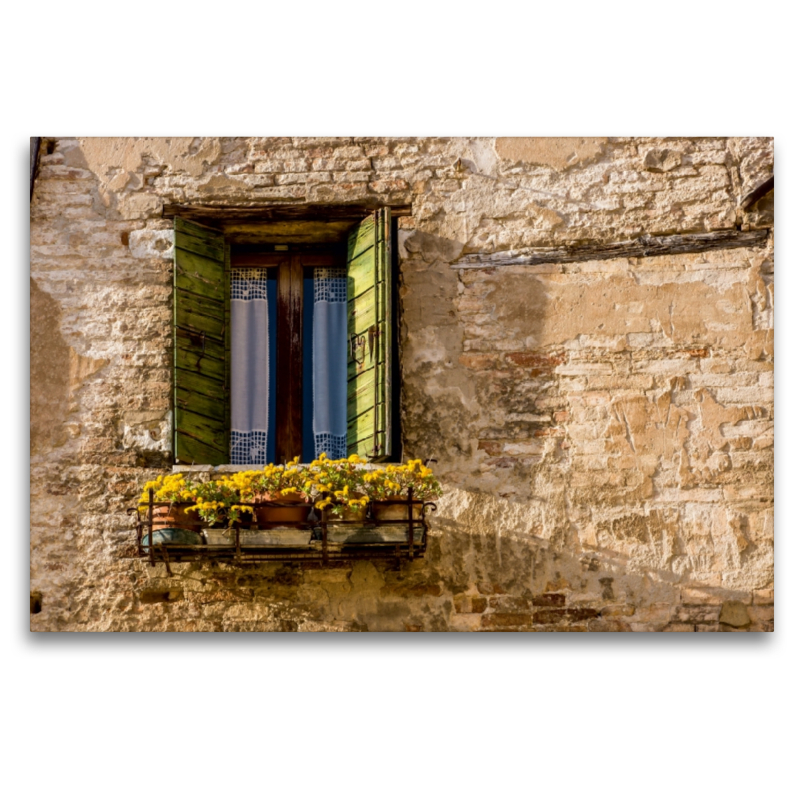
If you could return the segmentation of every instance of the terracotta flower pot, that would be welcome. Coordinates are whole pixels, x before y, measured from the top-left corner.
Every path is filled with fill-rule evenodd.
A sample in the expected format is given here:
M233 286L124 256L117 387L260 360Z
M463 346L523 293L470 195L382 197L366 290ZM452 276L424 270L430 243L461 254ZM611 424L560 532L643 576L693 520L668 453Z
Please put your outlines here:
M276 506L257 506L254 510L258 526L280 523L301 523L306 522L310 509L309 505L303 505L304 501L302 496L295 491L290 494L261 495L256 497L256 502L272 501L281 504Z
M203 523L196 511L187 511L192 503L176 503L172 504L153 504L153 530L168 528L173 528L194 531L198 532L202 530Z
M341 512L340 514L331 514L329 518L332 521L348 521L357 522L364 521L366 517L366 508L354 510L349 509Z
M340 521L345 521L360 522L365 520L366 516L366 506L360 506L359 508L353 509L348 508L339 513L329 513L328 518L331 522ZM361 499L362 495L353 495L351 499Z
M398 495L385 498L385 501L377 502L373 505L373 515L376 521L408 521L408 508L407 497ZM412 507L412 519L416 520L421 519L422 513L422 506L415 503ZM392 504L388 504L391 500Z

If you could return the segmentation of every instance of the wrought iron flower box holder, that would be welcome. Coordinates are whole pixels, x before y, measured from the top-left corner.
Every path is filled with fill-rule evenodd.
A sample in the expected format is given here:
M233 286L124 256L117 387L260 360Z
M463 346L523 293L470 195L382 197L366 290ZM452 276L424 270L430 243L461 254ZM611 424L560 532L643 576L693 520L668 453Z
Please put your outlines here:
M153 489L149 493L148 509L144 517L136 508L128 511L136 514L137 554L154 565L157 560L165 563L169 572L170 561L221 561L237 563L299 561L331 566L341 562L382 559L395 560L410 560L421 557L426 550L428 526L426 515L428 509L436 510L435 504L415 499L409 488L406 498L369 502L364 520L348 520L330 516L328 509L316 510L312 503L292 504L294 508L303 507L309 509L308 520L303 522L279 522L260 524L259 530L283 529L308 530L310 539L306 545L281 545L255 544L243 542L240 522L230 528L231 542L224 544L202 544L154 543L153 531L154 505ZM330 540L331 527L339 531L343 525L364 532L363 541L337 543ZM405 519L375 519L374 509L380 506L404 507ZM406 529L403 541L381 541L379 530L390 525L396 530L401 526ZM255 507L286 507L282 503L269 501L251 504ZM372 531L375 541L370 541Z

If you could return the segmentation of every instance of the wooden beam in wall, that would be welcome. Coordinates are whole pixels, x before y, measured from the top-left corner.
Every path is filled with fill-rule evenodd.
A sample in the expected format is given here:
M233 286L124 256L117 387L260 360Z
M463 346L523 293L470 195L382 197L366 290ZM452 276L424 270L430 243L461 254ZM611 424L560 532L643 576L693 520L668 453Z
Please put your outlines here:
M740 208L744 211L748 210L767 194L774 189L774 175L770 175L766 180L761 183L744 196L740 202Z
M381 202L377 197L373 203L353 205L295 204L245 207L186 205L166 204L163 209L163 217L169 218L177 216L198 222L226 221L233 222L300 221L327 221L348 220L359 221L376 209L387 204ZM394 217L411 215L411 205L390 205Z
M761 246L769 236L769 229L746 231L733 229L704 233L658 236L643 236L636 239L614 243L567 245L551 249L541 248L502 252L470 254L450 266L456 269L476 269L505 266L529 266L554 263L567 263L629 257L635 258L665 255L703 252L713 250Z

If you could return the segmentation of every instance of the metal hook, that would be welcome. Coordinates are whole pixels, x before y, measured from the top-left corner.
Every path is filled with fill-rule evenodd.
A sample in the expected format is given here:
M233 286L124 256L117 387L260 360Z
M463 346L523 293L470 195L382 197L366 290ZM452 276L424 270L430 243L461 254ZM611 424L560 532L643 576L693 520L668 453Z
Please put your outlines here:
M350 355L353 360L359 365L363 364L366 356L366 339L364 335L358 335L354 334L350 339L349 343ZM360 347L361 349L361 358L359 359L356 353L356 349Z

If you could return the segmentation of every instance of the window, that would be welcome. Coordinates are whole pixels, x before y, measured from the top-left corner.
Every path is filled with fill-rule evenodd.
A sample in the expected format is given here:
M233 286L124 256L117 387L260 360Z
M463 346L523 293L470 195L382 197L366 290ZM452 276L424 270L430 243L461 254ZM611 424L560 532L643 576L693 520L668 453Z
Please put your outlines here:
M397 383L396 301L391 210L383 208L342 230L341 241L322 244L272 244L268 240L240 242L230 226L175 217L174 321L174 453L176 463L219 464L257 464L300 456L305 461L324 451L332 457L357 454L377 461L398 456L395 390Z

